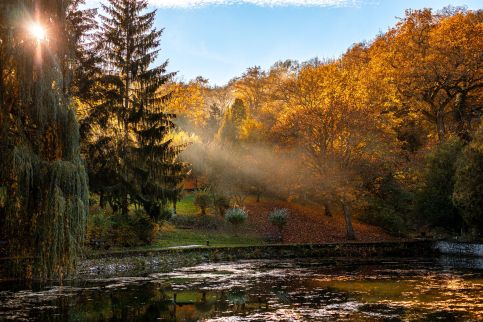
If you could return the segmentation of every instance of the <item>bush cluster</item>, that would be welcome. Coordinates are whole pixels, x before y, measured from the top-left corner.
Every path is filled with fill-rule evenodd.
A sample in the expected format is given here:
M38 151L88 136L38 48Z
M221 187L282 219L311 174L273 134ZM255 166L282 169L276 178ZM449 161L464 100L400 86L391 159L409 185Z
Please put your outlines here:
M112 226L113 224L111 218L102 208L96 207L95 209L91 210L88 219L87 223L86 240L89 245L94 248L102 247L106 248L110 247L111 243L112 235Z
M402 234L406 231L407 227L402 213L395 211L393 207L387 206L383 204L379 201L375 201L371 204L370 208L363 212L359 215L358 219L365 223L381 227L388 232L392 234L398 235Z
M102 248L107 249L112 246L125 247L129 247L147 245L151 244L157 236L161 227L149 217L144 210L138 209L130 212L128 216L124 216L120 213L110 214L106 213L103 209L98 208L91 212L88 219L87 232L87 243L93 248Z
M372 194L366 197L367 204L358 218L358 219L366 223L380 227L392 234L400 235L407 233L409 222L409 214L413 211L414 195L403 187L399 181L395 179L394 175L389 173L374 183Z
M457 207L453 204L452 197L455 181L454 174L456 170L458 157L461 153L464 147L464 142L457 138L451 138L437 146L435 150L428 156L426 169L422 179L421 186L416 195L415 219L419 222L433 226L444 228L452 232L459 232L463 223L461 216Z

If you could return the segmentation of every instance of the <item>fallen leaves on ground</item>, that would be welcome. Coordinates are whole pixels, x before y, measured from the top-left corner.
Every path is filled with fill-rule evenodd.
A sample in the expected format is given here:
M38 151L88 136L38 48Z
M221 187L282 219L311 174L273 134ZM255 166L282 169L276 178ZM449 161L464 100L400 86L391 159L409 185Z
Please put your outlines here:
M290 213L288 220L283 232L283 240L287 243L321 243L345 241L346 226L344 218L342 213L334 209L332 217L328 217L324 215L324 207L320 206L306 205L297 204L284 201L270 201L251 202L247 203L246 208L249 212L248 222L246 226L247 230L261 235L268 239L270 239L277 235L277 229L268 222L268 215L271 210L275 208L285 208L289 209ZM356 236L357 241L381 241L396 240L397 238L391 236L378 227L362 223L353 218L353 226Z

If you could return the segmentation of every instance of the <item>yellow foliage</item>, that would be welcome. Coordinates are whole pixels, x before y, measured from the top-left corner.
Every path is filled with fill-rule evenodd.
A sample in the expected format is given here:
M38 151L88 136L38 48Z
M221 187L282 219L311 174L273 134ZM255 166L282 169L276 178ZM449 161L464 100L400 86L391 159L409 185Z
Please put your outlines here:
M178 115L178 117L186 117L196 125L201 126L205 125L209 116L206 99L207 95L206 85L206 81L202 79L197 79L186 84L174 82L170 84L165 88L163 90L172 94L171 98L167 104L167 111Z

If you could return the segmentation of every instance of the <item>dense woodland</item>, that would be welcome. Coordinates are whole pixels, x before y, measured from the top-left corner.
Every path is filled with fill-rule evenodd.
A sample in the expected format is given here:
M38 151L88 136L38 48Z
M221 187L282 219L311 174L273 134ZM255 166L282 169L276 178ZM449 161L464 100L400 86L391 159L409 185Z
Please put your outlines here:
M455 234L480 234L482 226L482 133L481 124L482 102L482 12L449 7L439 12L428 10L411 10L392 28L369 42L356 44L337 60L283 61L275 63L268 71L255 66L223 87L210 87L202 77L188 83L171 83L169 89L174 94L167 107L178 115L177 123L181 129L197 136L183 155L192 165L195 175L203 178L206 185L220 194L226 194L240 204L248 194L267 195L293 200L316 202L325 207L328 214L332 208L342 208L348 220L353 212L370 223L380 225L394 233L406 232L411 229L440 228Z
M435 233L469 239L480 239L483 228L483 166L482 83L483 12L451 7L436 12L429 9L407 11L395 26L368 42L355 44L337 60L277 61L269 70L253 66L224 86L212 87L203 76L188 82L178 81L175 73L170 73L167 61L161 63L162 31L154 27L155 11L150 11L146 0L108 0L100 9L83 9L83 1L31 1L2 1L0 8L0 238L5 244L12 272L23 277L61 277L71 270L84 245L87 222L97 230L109 216L123 237L133 233L148 244L158 232L157 227L176 213L176 206L187 182L196 183L198 204L203 215L210 204L221 213L230 208L235 221L248 196L319 205L321 216L343 215L349 240L357 237L352 227L353 218L378 226L397 236ZM29 22L45 26L45 35L32 36L24 25ZM104 211L89 214L94 206Z

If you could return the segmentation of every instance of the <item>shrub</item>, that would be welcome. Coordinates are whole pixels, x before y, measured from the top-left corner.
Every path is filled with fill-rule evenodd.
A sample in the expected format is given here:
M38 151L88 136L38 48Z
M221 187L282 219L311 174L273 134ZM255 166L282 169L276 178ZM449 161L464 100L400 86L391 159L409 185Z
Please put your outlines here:
M112 217L113 225L113 240L116 245L126 247L130 247L151 244L156 237L159 231L159 226L147 215L145 211L141 209L137 209L127 216L117 213Z
M145 244L151 244L156 237L158 232L159 232L159 228L157 224L152 221L150 217L146 213L146 212L140 209L136 209L130 216L130 225L135 233L138 239Z
M114 245L124 247L130 247L139 246L143 244L138 238L135 232L127 219L122 218L123 216L119 216L115 215L117 216L113 216L113 238L112 240Z
M246 210L243 208L232 208L228 210L227 209L225 216L226 221L233 225L235 228L246 221L248 217Z
M457 162L457 166L455 174L455 179L454 190L452 196L453 203L457 206L466 225L476 238L483 232L483 217L482 213L483 209L483 125L480 128L476 133L472 142L466 146Z
M216 208L220 216L224 216L224 212L230 207L230 202L228 198L224 196L216 196L214 201L214 205Z
M429 155L427 167L423 180L422 188L417 195L416 214L419 220L434 226L441 227L455 232L459 231L462 225L462 219L458 210L454 205L452 199L455 177L456 162L463 148L464 144L461 140L452 138L441 144Z
M270 223L278 228L279 235L279 239L283 241L283 229L286 224L287 224L287 220L289 215L289 210L285 208L280 209L276 208L269 213L268 219Z
M274 225L280 228L286 225L289 213L289 210L285 208L280 209L276 208L269 213L269 222Z
M406 227L404 219L401 213L396 212L392 207L383 205L379 202L376 204L371 204L371 208L362 213L358 218L360 220L365 223L381 227L389 233L398 235L406 231Z
M198 206L201 210L201 213L202 215L206 215L206 210L211 204L212 200L210 196L207 192L203 191L201 191L197 193L195 197L194 204Z
M94 248L101 248L99 247L107 248L111 245L112 220L101 208L96 208L90 212L87 222L86 239L87 243Z
M363 212L357 217L362 221L369 224L378 226L390 233L398 235L407 231L408 225L408 214L412 211L414 196L390 173L382 177L377 179L374 185L374 189L371 194L365 198L366 204Z
M167 221L171 219L175 215L173 209L168 207L163 207L162 209L161 207L159 218L160 221Z

